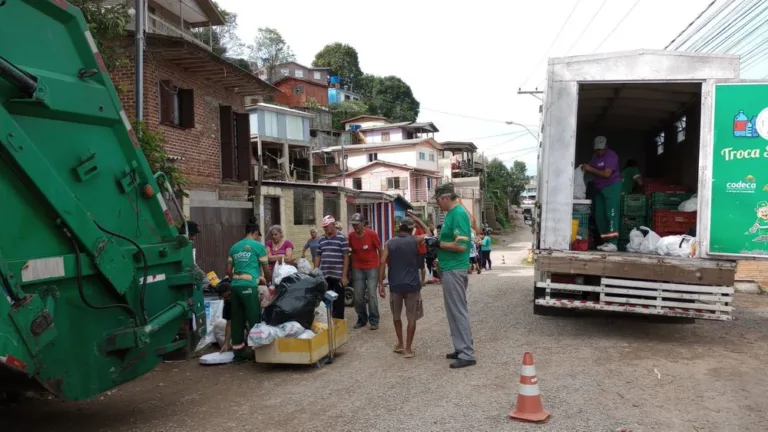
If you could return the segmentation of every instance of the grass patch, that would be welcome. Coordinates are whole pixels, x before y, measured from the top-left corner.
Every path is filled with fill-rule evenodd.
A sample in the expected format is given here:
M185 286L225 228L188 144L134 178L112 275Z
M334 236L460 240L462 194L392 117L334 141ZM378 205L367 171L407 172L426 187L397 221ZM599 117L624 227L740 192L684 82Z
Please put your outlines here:
M534 264L534 260L530 260L526 257L527 258L523 258L520 263L523 265L529 266L533 266Z

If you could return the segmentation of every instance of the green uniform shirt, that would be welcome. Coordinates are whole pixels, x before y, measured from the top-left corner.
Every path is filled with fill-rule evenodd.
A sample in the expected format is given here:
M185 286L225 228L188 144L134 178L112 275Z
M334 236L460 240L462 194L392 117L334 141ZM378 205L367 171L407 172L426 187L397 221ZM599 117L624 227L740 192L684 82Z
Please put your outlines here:
M439 238L441 242L455 242L458 235L466 238L458 242L466 248L464 252L455 252L438 249L438 257L440 269L442 271L462 270L466 271L469 265L471 229L470 217L462 205L457 205L446 214L440 233Z
M486 235L482 240L481 246L481 250L484 251L491 251L491 239L490 237Z
M238 286L247 285L252 286L258 284L258 280L261 275L261 265L267 263L267 252L265 246L258 242L248 238L244 238L232 246L229 252L229 264L233 266L233 274L248 274L253 277L250 281L242 279L233 279L232 285Z
M640 175L640 170L636 167L626 167L622 172L622 176L623 180L622 185L622 194L631 194L634 188L635 182L635 177Z

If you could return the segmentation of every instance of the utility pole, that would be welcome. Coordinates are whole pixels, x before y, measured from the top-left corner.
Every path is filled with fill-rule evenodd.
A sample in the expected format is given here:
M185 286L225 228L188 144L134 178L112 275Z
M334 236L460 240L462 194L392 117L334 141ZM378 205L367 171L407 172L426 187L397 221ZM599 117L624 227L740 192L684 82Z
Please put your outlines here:
M143 120L143 76L144 62L143 60L145 35L144 32L145 10L144 0L135 0L134 8L135 10L135 70L135 103L136 111L135 116L137 121Z
M483 170L483 188L481 191L481 230L484 225L486 220L485 215L486 210L485 203L485 192L488 188L487 182L486 159L483 152L481 154Z
M342 185L344 187L346 187L345 178L346 178L345 167L346 166L345 159L345 154L344 141L345 140L341 139L340 164L341 171ZM350 137L351 139L351 134Z

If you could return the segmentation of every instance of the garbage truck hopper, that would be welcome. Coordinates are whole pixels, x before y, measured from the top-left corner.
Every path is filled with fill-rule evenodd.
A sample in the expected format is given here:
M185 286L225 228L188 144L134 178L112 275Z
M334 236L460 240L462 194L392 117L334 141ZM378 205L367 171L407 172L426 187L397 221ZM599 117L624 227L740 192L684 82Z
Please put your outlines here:
M79 9L62 0L16 0L0 2L0 74L0 282L0 393L42 388L65 400L77 400L91 397L151 371L164 355L188 343L176 334L192 320L191 327L203 332L202 293L192 274L193 259L191 242L177 231L166 202L176 203L164 185L161 174L153 175Z

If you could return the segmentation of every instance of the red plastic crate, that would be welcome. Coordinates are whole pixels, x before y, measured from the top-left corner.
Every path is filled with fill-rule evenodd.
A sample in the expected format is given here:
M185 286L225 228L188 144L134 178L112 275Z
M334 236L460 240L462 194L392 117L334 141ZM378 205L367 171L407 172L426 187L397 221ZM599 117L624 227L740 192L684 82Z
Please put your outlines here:
M670 193L681 192L690 192L690 188L686 186L665 184L646 184L645 188L645 192L646 196L650 196L654 192Z
M673 210L654 210L652 213L652 229L660 235L662 232L671 235L681 234L685 233L692 228L696 227L697 219L697 212L684 212Z

